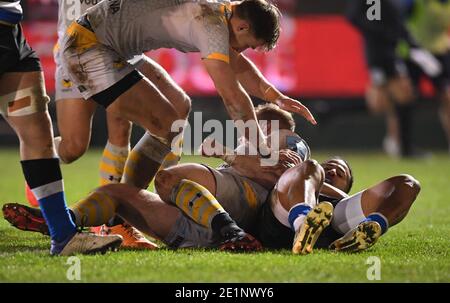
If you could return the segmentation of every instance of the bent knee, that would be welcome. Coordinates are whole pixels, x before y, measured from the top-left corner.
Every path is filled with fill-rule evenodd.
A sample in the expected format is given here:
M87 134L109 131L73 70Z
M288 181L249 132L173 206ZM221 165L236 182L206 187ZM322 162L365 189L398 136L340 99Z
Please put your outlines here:
M171 199L171 194L173 189L177 184L179 181L179 177L175 174L169 169L164 169L162 170L161 170L156 174L154 184L155 184L155 188L162 200L166 201L170 201Z
M181 97L180 96L181 101L176 103L180 105L178 106L177 107L177 111L180 119L185 119L188 117L191 110L192 104L191 98L185 93L183 93Z
M63 139L60 144L59 146L59 150L57 152L59 156L64 163L71 163L77 160L78 159L87 151L89 143L87 140L68 140Z
M407 174L403 174L395 177L395 183L403 189L412 192L415 196L420 192L421 188L419 181L412 176Z
M300 165L298 166L301 173L306 176L317 175L324 175L324 171L320 164L315 160L313 159L309 159L305 161Z

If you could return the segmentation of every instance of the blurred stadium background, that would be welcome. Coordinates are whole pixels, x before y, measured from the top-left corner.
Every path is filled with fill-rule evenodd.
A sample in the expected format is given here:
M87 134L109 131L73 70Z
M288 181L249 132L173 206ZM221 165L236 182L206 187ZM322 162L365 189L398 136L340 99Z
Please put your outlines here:
M285 93L302 101L309 106L319 123L317 127L311 126L300 117L296 117L298 124L297 128L314 149L380 150L385 132L384 118L370 115L366 109L364 94L368 76L364 61L361 37L347 22L343 16L346 0L276 0L284 15L282 36L278 47L269 54L261 54L251 51L246 52L257 64L270 81ZM186 90L193 100L193 111L203 111L203 121L210 119L226 120L227 116L223 106L215 91L211 81L201 66L197 54L183 55L174 50L160 50L147 54L166 68L177 82ZM56 29L58 0L22 0L25 15L23 25L28 42L39 54L44 67L47 90L51 97L54 92L54 73L55 67L52 51L56 38ZM445 137L437 116L437 103L432 101L433 91L425 81L421 87L425 100L418 101L414 116L414 144L427 150L446 149ZM104 110L99 108L93 123L93 133L90 146L104 146L106 139L106 128ZM18 145L18 140L5 121L0 119L0 145ZM133 143L142 135L142 129L136 128L133 134ZM55 120L54 102L49 107ZM84 0L97 2L100 0Z

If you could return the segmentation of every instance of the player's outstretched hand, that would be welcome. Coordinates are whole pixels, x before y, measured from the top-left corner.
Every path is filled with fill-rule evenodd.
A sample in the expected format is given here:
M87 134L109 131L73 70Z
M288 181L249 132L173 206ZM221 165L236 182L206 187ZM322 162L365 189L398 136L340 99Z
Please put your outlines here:
M286 96L285 96L278 98L275 104L276 104L282 109L290 112L298 114L302 116L311 123L311 124L316 125L317 123L314 117L306 106L305 106L300 102Z

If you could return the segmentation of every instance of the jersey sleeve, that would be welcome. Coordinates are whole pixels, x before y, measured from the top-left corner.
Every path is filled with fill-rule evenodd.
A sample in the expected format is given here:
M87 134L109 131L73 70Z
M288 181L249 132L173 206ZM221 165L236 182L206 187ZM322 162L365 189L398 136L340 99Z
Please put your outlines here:
M202 59L213 59L222 61L229 63L230 59L229 54L229 33L226 19L218 15L213 15L211 16L203 16L197 20L192 33L192 37L201 54Z

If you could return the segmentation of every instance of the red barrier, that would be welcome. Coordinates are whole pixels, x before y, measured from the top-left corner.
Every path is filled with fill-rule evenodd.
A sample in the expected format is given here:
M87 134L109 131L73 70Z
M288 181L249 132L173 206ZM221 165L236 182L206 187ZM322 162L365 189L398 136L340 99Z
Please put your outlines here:
M273 51L267 54L248 51L248 55L258 66L266 77L279 88L290 95L310 97L340 97L363 96L367 79L367 74L364 63L361 40L356 31L341 16L315 16L294 19L285 17L282 24L283 31L278 47ZM198 54L182 54L174 50L159 50L148 54L168 70L174 79L191 95L212 95L216 94L212 83L202 66ZM54 65L52 51L53 46L56 40L56 22L34 22L23 24L27 39L40 56L44 67L48 92L52 93L54 89Z

